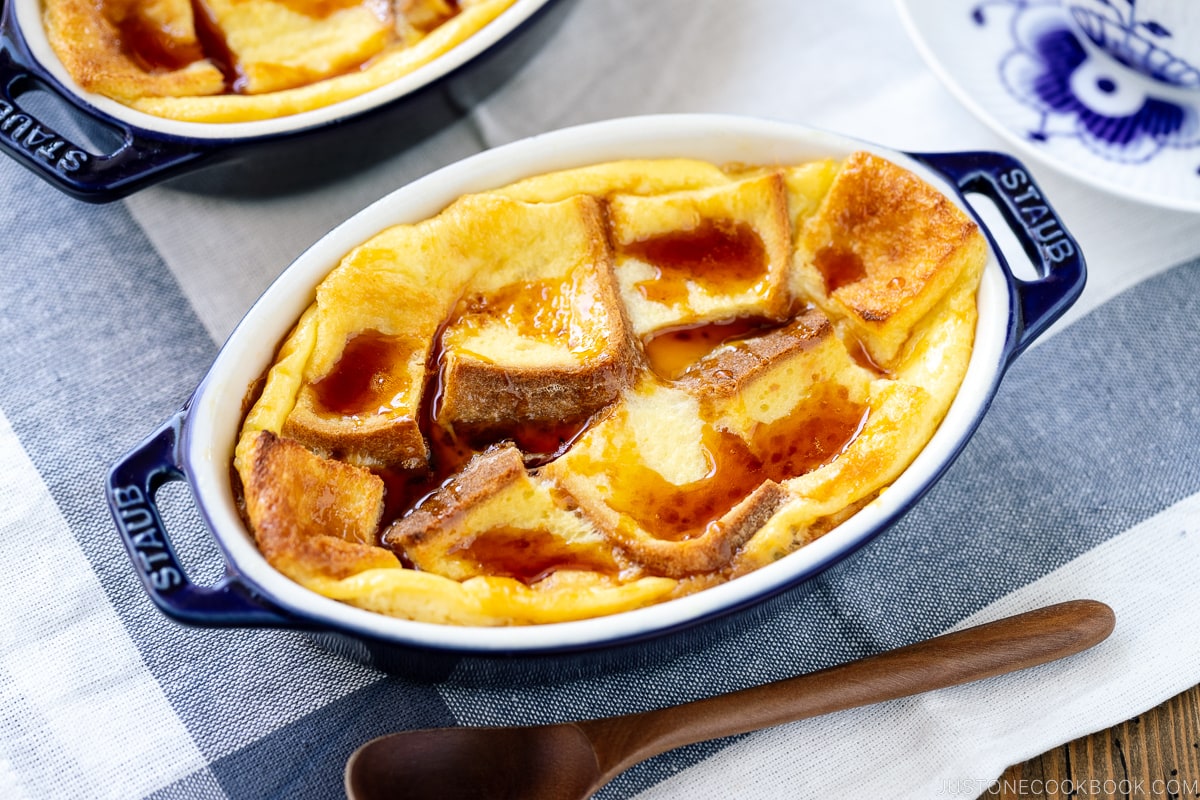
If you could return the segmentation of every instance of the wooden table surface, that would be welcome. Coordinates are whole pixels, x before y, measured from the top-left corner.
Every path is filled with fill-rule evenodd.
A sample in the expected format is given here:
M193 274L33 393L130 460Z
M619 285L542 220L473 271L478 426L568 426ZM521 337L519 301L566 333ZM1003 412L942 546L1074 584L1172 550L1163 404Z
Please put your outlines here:
M1123 800L1189 800L1200 797L1200 685L1139 716L1106 730L1078 739L1021 764L1012 766L980 797L988 800L1085 800L1119 798Z

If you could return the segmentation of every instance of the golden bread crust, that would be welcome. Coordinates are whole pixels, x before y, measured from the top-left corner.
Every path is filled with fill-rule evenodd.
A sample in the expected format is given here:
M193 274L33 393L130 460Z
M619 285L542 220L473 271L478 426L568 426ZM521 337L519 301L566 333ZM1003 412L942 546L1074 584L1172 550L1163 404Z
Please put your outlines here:
M534 585L561 571L586 571L611 580L621 573L627 582L638 569L603 535L563 508L549 485L535 481L525 469L521 452L509 444L478 455L408 514L390 525L381 537L384 543L405 555L415 568L460 580L486 575L516 577Z
M826 316L814 309L795 317L789 324L763 335L751 337L717 348L699 361L679 378L680 385L701 398L713 400L725 400L744 395L752 382L760 378L782 359L800 351L810 349L834 334L832 325Z
M878 364L889 366L916 321L923 317L958 281L966 268L985 259L986 245L975 223L946 197L908 171L873 154L862 152L849 156L827 192L821 207L800 232L796 249L797 277L804 292L833 316L843 319Z
M557 257L531 266L522 247L520 258L503 259L470 283L443 335L442 387L437 417L440 423L491 426L516 422L544 422L588 416L612 402L630 382L635 370L634 348L613 275L613 261L599 201L578 195L558 202L572 204L578 213L564 220L570 224L547 226L542 237L556 241ZM532 350L532 360L520 350Z
M520 451L511 446L501 446L475 456L460 473L441 487L433 496L402 518L395 521L386 529L381 538L385 544L410 549L424 543L430 538L452 529L470 509L508 487L527 474Z
M642 336L667 328L751 315L773 320L787 319L791 304L788 283L792 252L787 189L781 173L771 172L712 187L649 196L617 194L608 199L609 218L616 255L616 275L635 335ZM707 255L714 250L726 256L718 260Z
M383 509L383 481L364 469L315 455L299 444L262 430L255 436L248 467L243 473L247 517L259 548L269 560L291 575L314 573L339 578L367 569L400 565L393 554L376 546L375 531Z

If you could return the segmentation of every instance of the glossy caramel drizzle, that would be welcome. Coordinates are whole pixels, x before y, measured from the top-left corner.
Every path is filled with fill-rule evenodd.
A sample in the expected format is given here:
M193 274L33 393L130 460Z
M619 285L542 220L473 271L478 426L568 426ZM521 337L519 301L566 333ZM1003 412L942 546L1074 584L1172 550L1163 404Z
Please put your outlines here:
M343 352L329 373L311 384L320 409L326 412L345 416L374 414L388 411L397 392L402 391L407 381L407 365L413 354L412 344L404 339L369 330L351 336L347 341Z
M214 13L203 0L191 0L195 41L180 39L180 31L146 17L141 8L147 0L99 0L104 15L115 27L121 52L142 69L151 74L175 71L205 59L209 60L225 79L225 93L243 93L246 87L245 77ZM364 7L385 23L390 23L393 13L389 0L275 0L291 10L314 19L324 19L346 9ZM419 32L428 33L458 14L460 10L457 0L448 0L444 8L433 11L423 10L414 16L413 25Z
M759 317L745 317L709 323L701 323L656 331L643 338L643 349L652 370L665 380L677 380L694 364L717 347L779 326L779 322Z
M812 394L792 413L772 423L759 424L751 434L750 448L762 461L763 476L778 481L805 474L831 461L844 451L861 430L866 421L867 406L849 401L847 387L834 383L824 383L814 387Z
M226 93L237 93L244 90L246 81L238 65L237 59L228 43L224 32L212 11L203 0L191 0L196 37L199 42L205 56L221 73L225 82Z
M418 427L430 450L429 467L419 470L375 469L385 484L384 511L380 532L393 521L409 514L419 506L436 513L428 504L434 502L432 497L443 484L463 468L472 457L501 442L511 441L521 450L527 468L547 463L565 452L591 423L591 417L567 419L551 423L514 422L499 428L473 428L461 425L452 427L438 422L442 384L445 338L449 323L445 321L435 335L426 363L424 389L418 413ZM369 358L387 358L386 352L365 351Z
M181 69L204 58L204 52L199 42L182 41L174 32L146 18L136 8L119 20L114 20L123 53L146 72L159 73Z
M866 271L861 259L855 252L837 247L824 247L817 251L814 257L814 264L823 277L827 293L831 293L842 287L855 283L866 277Z
M571 331L571 294L567 282L562 280L536 280L507 285L489 293L472 295L460 301L450 322L452 328L469 330L483 327L496 320L503 320L506 325L522 336L552 341L568 339Z
M522 529L510 527L501 527L486 531L465 542L456 543L448 552L472 560L478 569L494 576L510 577L527 584L533 584L560 569L580 570L613 576L619 572L615 560L600 553L582 552L545 530Z
M780 482L807 473L833 460L852 442L866 421L866 406L849 401L846 387L832 383L816 385L812 394L790 414L772 423L757 425L748 442L729 432L706 427L702 444L711 468L703 479L684 486L674 485L636 459L607 459L621 467L609 474L613 492L607 503L614 509L629 516L644 530L659 539L676 541L697 537L767 480Z
M613 491L607 502L614 510L626 515L656 538L674 541L685 540L702 535L707 527L753 491L764 479L757 474L761 464L741 439L732 433L706 428L702 444L711 469L701 480L682 486L670 483L657 472L641 464L638 459L605 459L618 467L609 477Z
M670 305L687 301L689 281L713 294L737 295L753 288L767 276L768 260L762 239L754 228L742 221L704 219L696 228L658 235L624 245L622 252L649 264L656 269L655 279L636 283L637 290L648 300Z

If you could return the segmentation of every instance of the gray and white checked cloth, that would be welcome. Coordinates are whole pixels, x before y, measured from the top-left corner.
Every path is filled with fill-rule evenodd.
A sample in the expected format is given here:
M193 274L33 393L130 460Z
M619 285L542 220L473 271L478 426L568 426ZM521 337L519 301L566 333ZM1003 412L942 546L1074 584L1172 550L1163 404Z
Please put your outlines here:
M1078 657L1010 676L683 749L637 766L601 792L602 798L975 797L1008 765L1135 715L1200 682L1200 637L1195 624L1200 562L1200 216L1151 208L1095 191L1034 162L1029 165L1087 254L1092 277L1080 303L1010 370L985 420L956 464L916 508L864 552L758 628L661 665L547 686L421 684L382 674L328 653L303 634L266 630L200 630L178 626L155 611L139 586L102 500L105 470L185 401L237 320L289 261L341 219L420 175L482 149L556 127L618 116L675 111L739 113L799 122L914 151L1009 148L958 104L919 57L892 5L884 0L823 3L782 0L583 0L530 64L459 123L366 169L294 191L251 197L177 184L148 189L122 203L96 207L66 199L6 159L0 161L0 655L0 798L339 798L344 760L358 744L388 731L438 725L546 722L645 710L797 674L1045 603L1088 596L1113 605L1120 623L1110 640ZM181 484L171 484L163 503L180 554L199 582L219 574L219 558Z

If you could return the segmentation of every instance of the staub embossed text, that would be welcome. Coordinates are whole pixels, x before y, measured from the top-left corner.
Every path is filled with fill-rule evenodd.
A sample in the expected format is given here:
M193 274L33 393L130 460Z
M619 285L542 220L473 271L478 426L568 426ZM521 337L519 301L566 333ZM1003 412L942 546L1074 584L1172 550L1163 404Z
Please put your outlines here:
M10 103L0 99L0 133L19 146L40 158L59 172L68 173L78 171L90 155L86 152L73 146L59 135Z
M1022 225L1041 249L1049 263L1059 263L1075 254L1075 247L1065 234L1060 223L1024 169L1014 168L1000 176L1000 184L1007 193L1020 218Z
M183 584L183 576L166 544L159 520L152 511L142 490L136 486L114 487L112 494L113 505L117 513L119 525L136 552L137 558L150 582L158 591L166 591Z

